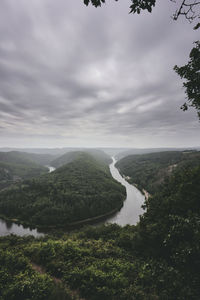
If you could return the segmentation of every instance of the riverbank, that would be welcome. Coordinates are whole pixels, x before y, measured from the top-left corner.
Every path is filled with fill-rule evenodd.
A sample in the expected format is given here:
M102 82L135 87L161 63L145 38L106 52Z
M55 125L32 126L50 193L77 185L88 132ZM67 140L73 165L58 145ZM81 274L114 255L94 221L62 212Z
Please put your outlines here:
M34 225L31 223L25 222L21 220L17 219L9 218L3 215L0 215L0 220L11 223L12 224L21 225L26 229L34 230L38 230L39 233L51 233L51 231L60 230L70 230L77 229L81 226L92 224L92 225L98 223L102 221L106 221L108 218L113 216L123 207L123 203L120 206L114 209L109 212L108 213L93 217L78 221L73 222L58 226L49 226L43 225L45 226L38 225ZM123 202L125 200L126 199L124 198Z
M115 166L116 161L113 157L113 161L110 165L110 171L113 178L125 186L126 190L126 196L122 199L122 203L114 209L104 214L82 220L78 220L70 223L58 226L59 225L52 225L50 226L33 224L17 219L9 218L5 216L1 215L0 216L1 219L13 224L22 225L26 229L34 230L38 230L39 233L50 234L57 231L69 231L78 229L83 226L91 224L92 225L97 225L100 223L116 223L119 225L124 226L127 224L132 225L136 225L139 220L139 216L143 214L144 210L140 207L144 204L144 195L142 195L140 191L127 181L128 179L123 178L120 174L118 170Z

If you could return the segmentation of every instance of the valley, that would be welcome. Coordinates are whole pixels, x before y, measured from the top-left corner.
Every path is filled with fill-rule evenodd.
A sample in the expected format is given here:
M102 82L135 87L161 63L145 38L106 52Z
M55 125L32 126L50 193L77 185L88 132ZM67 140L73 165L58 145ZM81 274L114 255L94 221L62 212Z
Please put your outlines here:
M6 221L0 220L0 262L2 266L0 284L0 299L7 300L30 299L52 300L69 299L120 299L198 299L200 282L199 277L200 260L199 253L200 214L199 197L200 156L198 151L166 151L125 156L118 161L101 150L70 151L49 161L44 173L16 182L0 191L0 212ZM141 190L145 189L151 194L147 199L135 186Z

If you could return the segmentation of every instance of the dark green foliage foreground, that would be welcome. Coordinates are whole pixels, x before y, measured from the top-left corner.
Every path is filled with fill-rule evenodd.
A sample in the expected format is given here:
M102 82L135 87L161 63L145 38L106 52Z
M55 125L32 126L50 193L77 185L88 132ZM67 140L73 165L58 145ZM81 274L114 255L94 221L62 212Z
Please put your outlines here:
M177 170L182 170L183 173L188 166L192 167L200 164L200 152L194 151L168 151L164 152L160 152L138 155L130 155L121 159L117 162L116 167L120 170L120 174L131 177L127 180L132 184L136 184L140 190L144 189L152 194L160 189L160 184L163 183L166 177L170 177L173 171Z
M187 96L187 103L184 103L182 107L181 107L184 111L188 109L188 106L193 106L197 111L199 119L200 119L200 41L196 41L195 43L195 47L191 50L189 57L189 62L185 65L181 67L175 66L174 69L180 77L186 80L183 84L184 89L185 87L185 92ZM200 23L198 23L196 29L200 27Z
M63 288L61 284L55 284L53 280L49 275L45 274L39 274L38 272L34 271L30 263L30 260L25 257L23 251L19 250L18 244L23 242L27 242L27 239L20 239L13 237L6 238L1 238L0 245L0 300L63 300L72 299L68 294L67 290Z
M101 163L97 161L89 154L82 152L78 153L76 159L53 172L18 184L11 188L5 190L0 193L0 213L10 219L17 219L31 225L37 225L45 227L50 226L58 227L68 225L73 222L91 218L108 213L115 209L119 209L122 205L125 198L125 188L113 179L110 173L109 168L105 163Z
M155 6L156 0L131 0L130 11L130 13L134 13L141 14L139 13L143 10L147 10L148 12L152 12L152 8ZM83 0L84 4L87 5L91 3L93 6L98 7L105 3L107 1L105 0ZM117 1L119 0L114 0Z
M52 278L61 279L63 292L67 288L66 294L75 295L79 298L83 297L89 300L101 299L110 300L141 300L158 300L199 300L200 290L200 199L200 166L186 168L184 172L180 170L173 174L167 182L161 186L159 193L157 193L146 202L147 210L137 226L127 226L122 228L116 224L98 227L87 227L82 231L65 235L60 238L52 237L45 237L39 240L32 238L8 237L0 238L0 258L2 269L0 279L1 299L6 300L18 299L13 296L20 294L20 300L31 299L51 299L46 297L52 288ZM29 262L33 262L45 270L42 276L31 270ZM58 287L56 292L60 291Z

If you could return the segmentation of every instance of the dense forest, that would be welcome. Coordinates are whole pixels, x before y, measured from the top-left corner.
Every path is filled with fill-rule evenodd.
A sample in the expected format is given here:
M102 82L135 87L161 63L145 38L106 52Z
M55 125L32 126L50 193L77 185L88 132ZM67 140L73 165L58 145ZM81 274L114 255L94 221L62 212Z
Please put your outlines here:
M160 180L151 196L145 202L145 212L136 226L129 226L121 227L115 224L96 226L86 226L80 230L75 230L66 234L59 230L41 238L9 236L0 238L0 300L63 300L67 299L108 300L165 300L199 299L200 289L200 279L199 275L200 263L200 205L199 201L200 189L200 163L199 152L191 152L154 153L146 155L134 156L136 166L141 164L152 172L152 176L158 172L163 169L169 171L158 174L164 174L165 180ZM106 211L121 204L124 196L124 189L110 177L108 165L97 160L88 153L79 152L68 154L75 159L53 172L21 183L0 193L0 212L4 209L8 217L22 219L33 224L61 226L74 221L93 216L93 212L99 209L100 215L108 202L110 206L106 206ZM131 166L132 157L127 157ZM67 210L70 206L72 214Z
M54 157L50 155L45 155L25 153L14 151L9 152L0 152L0 190L19 181L30 178L38 176L48 172L48 168L44 166L49 163L50 160Z
M1 215L10 219L14 219L31 225L47 227L45 226L62 226L69 225L75 222L95 217L109 213L120 208L123 204L126 192L124 187L112 178L107 164L96 160L90 154L83 152L68 153L74 160L50 173L31 179L25 180L7 189L3 190L0 194L0 209Z
M200 164L200 151L167 151L165 152L161 152L153 153L138 155L130 155L121 159L116 163L116 167L119 169L121 174L127 176L127 180L132 184L134 184L141 190L145 189L152 194L160 189L160 185L166 178L171 176L172 172L178 170L183 170L189 166L196 166Z
M51 165L57 168L63 166L63 165L72 161L78 157L83 151L71 151L73 152L68 152L51 161ZM108 155L104 152L102 150L94 149L84 149L84 153L85 152L93 156L98 162L106 164L110 164L112 161L112 160L109 155Z
M115 224L96 227L86 227L82 230L58 237L48 236L39 239L29 238L22 238L13 236L0 239L1 248L0 259L2 268L0 280L1 299L9 300L26 299L51 299L50 294L54 289L54 299L118 299L128 300L137 299L145 300L164 299L169 300L186 299L199 299L200 289L200 279L199 275L200 261L200 207L199 203L200 185L200 166L192 168L186 168L184 173L179 169L160 187L160 192L146 200L147 210L142 217L138 225L121 227Z

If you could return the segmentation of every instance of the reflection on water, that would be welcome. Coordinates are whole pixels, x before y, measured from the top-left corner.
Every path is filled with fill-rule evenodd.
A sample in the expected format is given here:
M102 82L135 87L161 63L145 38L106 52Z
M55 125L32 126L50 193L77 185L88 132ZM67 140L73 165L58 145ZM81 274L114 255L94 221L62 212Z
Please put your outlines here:
M116 161L114 157L113 158L113 162L110 166L110 170L113 177L115 179L119 182L126 187L127 197L122 208L121 209L116 215L108 219L107 219L106 223L116 223L122 226L129 224L131 225L135 225L139 220L139 216L143 214L144 210L140 207L143 205L145 198L143 194L135 187L127 182L120 174L116 167L115 166Z
M5 224L8 231L11 230L12 226L12 222L10 221L5 221Z
M110 166L110 170L113 177L115 179L119 182L126 187L127 197L121 210L112 217L108 218L105 223L116 223L122 226L127 224L134 225L139 221L139 216L145 211L140 207L144 202L145 198L137 188L127 182L119 173L115 165L116 161L113 157L113 162ZM5 221L0 218L0 236L3 236L11 234L15 234L21 236L28 235L32 235L38 237L44 236L44 234L37 231L37 229L26 228L22 225L18 225L9 221ZM50 173L56 169L48 165Z
M22 225L19 225L15 223L13 223L9 221L5 221L1 219L0 220L0 236L5 236L11 234L15 234L21 236L29 235L33 235L35 237L39 237L44 236L44 234L37 231L37 229L26 228Z
M51 166L47 166L49 165L45 166L49 169L49 173L53 172L55 169L55 167Z

